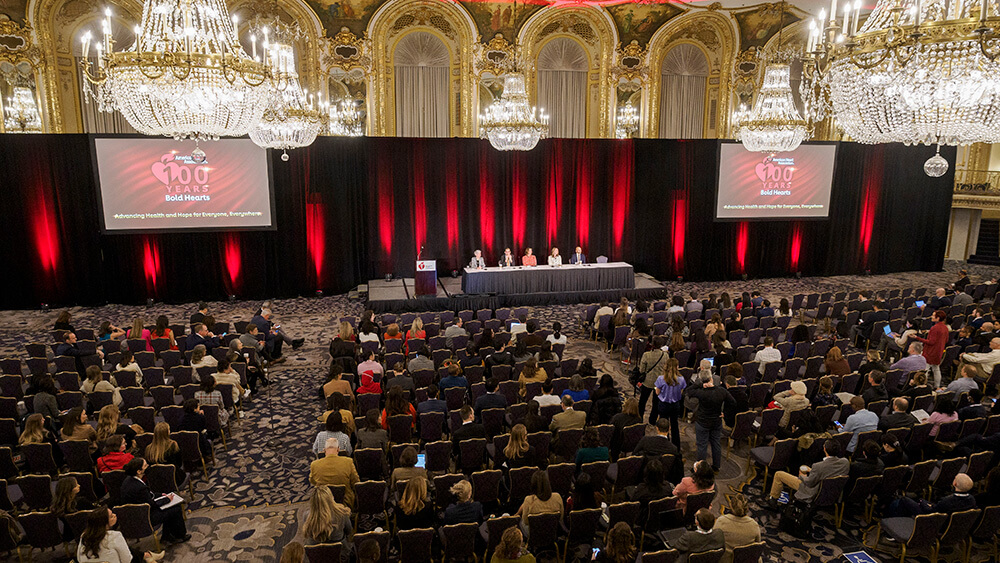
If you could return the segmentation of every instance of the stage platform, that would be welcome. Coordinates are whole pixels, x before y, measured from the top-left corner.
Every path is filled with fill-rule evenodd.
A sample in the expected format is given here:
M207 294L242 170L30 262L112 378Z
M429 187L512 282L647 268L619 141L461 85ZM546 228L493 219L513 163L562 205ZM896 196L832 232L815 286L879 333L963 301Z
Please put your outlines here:
M630 289L550 293L506 294L466 294L462 292L462 278L443 277L438 279L436 296L415 296L413 277L390 280L378 279L368 281L367 307L377 313L391 313L454 310L492 309L516 306L536 306L598 302L603 300L616 301L624 296L630 299L661 299L667 296L663 284L646 274L638 272L635 276L635 288Z

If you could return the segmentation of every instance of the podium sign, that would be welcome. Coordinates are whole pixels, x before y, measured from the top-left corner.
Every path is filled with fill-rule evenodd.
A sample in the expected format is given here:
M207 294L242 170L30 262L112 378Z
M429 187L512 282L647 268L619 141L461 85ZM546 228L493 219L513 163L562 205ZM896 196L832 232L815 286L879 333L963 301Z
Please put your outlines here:
M430 295L437 295L437 289L436 260L416 260L415 281L415 293L417 296Z

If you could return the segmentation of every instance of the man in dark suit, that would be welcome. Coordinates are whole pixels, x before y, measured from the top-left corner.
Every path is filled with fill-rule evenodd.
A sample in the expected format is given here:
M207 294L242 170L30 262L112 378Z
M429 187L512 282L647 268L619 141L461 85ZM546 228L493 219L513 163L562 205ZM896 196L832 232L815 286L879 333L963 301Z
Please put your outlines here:
M587 262L586 255L582 253L582 248L578 246L575 249L574 253L570 256L569 260L569 264L584 264Z
M472 407L465 405L460 409L460 414L462 418L462 425L452 432L453 448L455 456L459 456L460 452L460 442L465 440L481 438L486 439L486 434L484 426L480 423L475 422L475 413Z
M104 355L102 351L98 349L93 353L82 350L77 344L77 336L73 331L68 331L63 334L63 341L55 347L54 354L57 356L69 356L74 357L77 370L83 377L87 367L83 365L83 358L96 355L102 359Z
M190 325L193 329L194 326L199 323L203 323L204 319L208 314L209 309L207 303L203 302L199 302L197 312L190 316Z
M659 418L656 422L656 434L643 436L639 441L633 451L633 455L641 456L645 458L643 465L651 459L661 459L663 455L675 455L673 466L663 468L669 481L679 483L683 477L683 462L678 447L673 443L670 433L670 422L668 418Z
M761 306L756 311L756 317L766 317L768 316L773 317L775 314L775 312L771 305L771 301L764 299L761 304Z
M848 312L853 311L858 311L862 313L873 310L873 304L869 299L871 295L870 291L861 291L858 300L849 303L847 309Z
M193 350L196 345L204 345L209 355L213 349L221 345L218 337L217 337L208 330L207 326L202 323L197 323L192 328L192 332L188 335L186 343L187 350Z
M849 332L849 337L852 343L856 343L860 347L864 347L865 342L871 338L874 325L880 322L889 320L889 312L883 302L879 301L872 302L873 309L871 313L861 315L862 318L857 325L850 327ZM857 342L859 335L862 339L860 343Z
M492 367L500 365L507 365L513 367L515 363L511 350L512 346L509 342L502 347L495 346L495 351L486 357L484 361L485 369L487 374L492 373Z
M916 500L907 497L903 497L892 502L886 512L886 517L911 517L922 514L938 513L947 514L969 510L976 508L976 499L969 493L974 485L972 480L966 473L958 473L953 482L953 494L943 497L933 505L924 499Z
M150 506L150 520L153 526L163 524L162 539L167 543L188 541L192 537L187 533L181 503L176 504L166 509L160 508L174 500L176 493L169 493L162 497L154 498L149 488L142 480L145 471L148 467L148 463L141 457L135 457L124 466L126 476L121 485L120 492L121 504L146 504Z
M420 402L417 406L417 412L420 414L431 412L438 412L447 415L448 411L446 401L438 398L439 390L435 384L430 384L427 388L427 400Z
M714 529L716 519L709 509L701 508L695 514L696 530L686 531L678 538L670 542L670 546L685 554L701 553L725 548L725 536L722 530Z
M924 308L929 308L932 312L942 308L949 307L952 305L952 299L946 295L946 292L944 288L937 288L933 297L926 304Z
M908 400L903 397L899 397L893 400L892 407L892 412L881 417L878 426L878 430L884 431L896 428L911 428L918 422L916 418L908 412Z
M497 392L499 381L494 377L488 377L485 383L486 393L476 399L474 407L475 416L476 420L482 421L482 411L488 409L496 409L494 408L506 409L507 405L507 400L503 395Z
M834 440L827 440L824 445L824 451L826 455L823 460L815 464L805 472L800 470L798 477L784 471L776 471L767 502L768 508L777 511L778 507L777 501L785 485L795 491L794 495L797 500L808 503L812 501L818 493L822 481L830 477L849 475L850 463L846 458L841 457L841 448L840 443Z

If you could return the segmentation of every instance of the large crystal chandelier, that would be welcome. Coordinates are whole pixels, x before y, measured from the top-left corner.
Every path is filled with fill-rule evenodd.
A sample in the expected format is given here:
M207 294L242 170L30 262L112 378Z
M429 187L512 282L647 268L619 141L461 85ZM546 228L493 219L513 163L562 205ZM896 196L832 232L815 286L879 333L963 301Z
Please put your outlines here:
M846 5L838 14L837 0L833 0L828 20L824 10L812 25L804 73L803 95L812 118L821 119L830 114L847 135L861 143L885 143L962 145L979 142L1000 142L1000 66L995 62L1000 53L998 3L994 0L880 0L865 22L859 28L860 2Z
M499 150L532 150L543 137L548 133L548 116L529 105L523 74L514 72L504 76L503 90L500 99L491 104L480 117L481 138L488 139L493 147Z
M638 130L639 120L639 114L630 101L623 106L620 106L616 115L615 130L615 135L617 139L625 139L630 138L635 131Z
M355 137L364 135L365 129L365 115L358 103L351 99L347 99L338 104L331 104L328 117L328 134L335 136L344 136Z
M750 151L772 153L793 151L805 140L809 137L809 127L795 106L790 83L790 66L786 64L771 64L766 67L762 86L751 111L742 110L735 115L736 140L741 141L746 149Z
M280 88L275 103L265 110L260 120L248 133L254 143L261 147L282 150L281 160L288 161L287 150L311 145L323 126L322 114L317 108L317 101L301 87L295 65L294 50L290 44L274 42L270 45L271 53L269 57L272 67L272 73Z
M141 26L136 27L136 40L131 49L115 52L111 32L111 13L109 8L102 23L103 39L95 41L89 31L84 35L84 75L94 90L87 95L95 98L101 111L119 111L134 128L144 134L206 140L246 135L260 119L266 107L273 101L275 89L271 79L269 58L270 46L268 35L264 34L260 59L257 53L257 38L253 37L254 56L247 55L237 40L234 17L231 21L224 0L144 0ZM96 63L91 58L92 42L96 51Z
M4 123L5 131L9 133L42 133L41 119L32 90L25 86L15 86L11 95L4 106Z

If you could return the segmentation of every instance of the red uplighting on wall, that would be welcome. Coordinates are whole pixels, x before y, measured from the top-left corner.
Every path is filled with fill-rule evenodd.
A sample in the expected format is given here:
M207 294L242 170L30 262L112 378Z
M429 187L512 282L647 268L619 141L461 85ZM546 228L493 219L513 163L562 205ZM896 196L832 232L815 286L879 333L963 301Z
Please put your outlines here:
M679 275L683 273L683 259L685 246L687 203L683 193L679 191L675 191L673 205L672 230L671 236L673 247L674 271Z
M746 273L745 262L748 243L748 224L745 222L740 222L737 233L737 260L740 273Z
M878 206L884 167L884 149L880 145L872 151L864 171L863 182L864 191L861 214L859 239L862 256L862 264L866 269L868 265L869 253Z
M242 283L241 272L241 250L239 236L237 233L227 233L224 239L223 245L225 266L229 283L227 289L230 294L234 294L238 293Z
M801 240L802 236L801 229L801 225L797 224L793 227L790 249L790 268L793 273L798 271L801 248Z
M392 249L394 222L394 198L392 168L392 154L388 151L379 151L377 156L378 164L375 172L377 188L379 227L379 237L382 248L387 256L391 257Z
M413 155L412 190L412 209L415 251L419 252L426 241L426 215L425 182L423 145L418 143L414 145Z
M558 235L558 227L562 212L563 172L562 149L563 145L561 140L553 140L553 149L549 153L549 158L546 173L546 201L545 206L546 228L546 240L548 248L552 246Z
M632 140L624 140L616 143L612 156L614 164L611 168L612 198L612 221L613 239L616 255L620 256L621 247L628 218L634 179L634 153Z
M592 158L578 158L576 164L576 221L577 241L575 245L583 247L585 254L589 241L589 232L592 198L593 181L592 177L594 164Z
M323 266L325 251L325 205L319 201L318 194L310 194L310 200L315 198L316 202L306 202L306 232L308 253L313 263L316 287L317 289L323 287Z
M454 151L449 151L447 159L448 172L446 178L446 229L447 241L449 250L453 253L457 252L459 232L459 195L458 162Z
M52 206L45 196L44 191L40 187L35 205L33 225L35 246L41 267L46 273L55 273L60 253L57 223Z
M157 296L157 290L158 280L161 272L159 246L157 241L148 237L144 237L143 242L143 268L147 291L147 295L151 297Z
M512 219L514 250L515 254L523 247L526 228L527 208L527 183L524 172L521 153L512 156L513 160L512 187Z
M493 247L494 231L494 210L493 189L489 172L487 166L486 150L488 146L484 143L480 154L479 177L479 208L480 238L482 242L484 252L490 252Z

